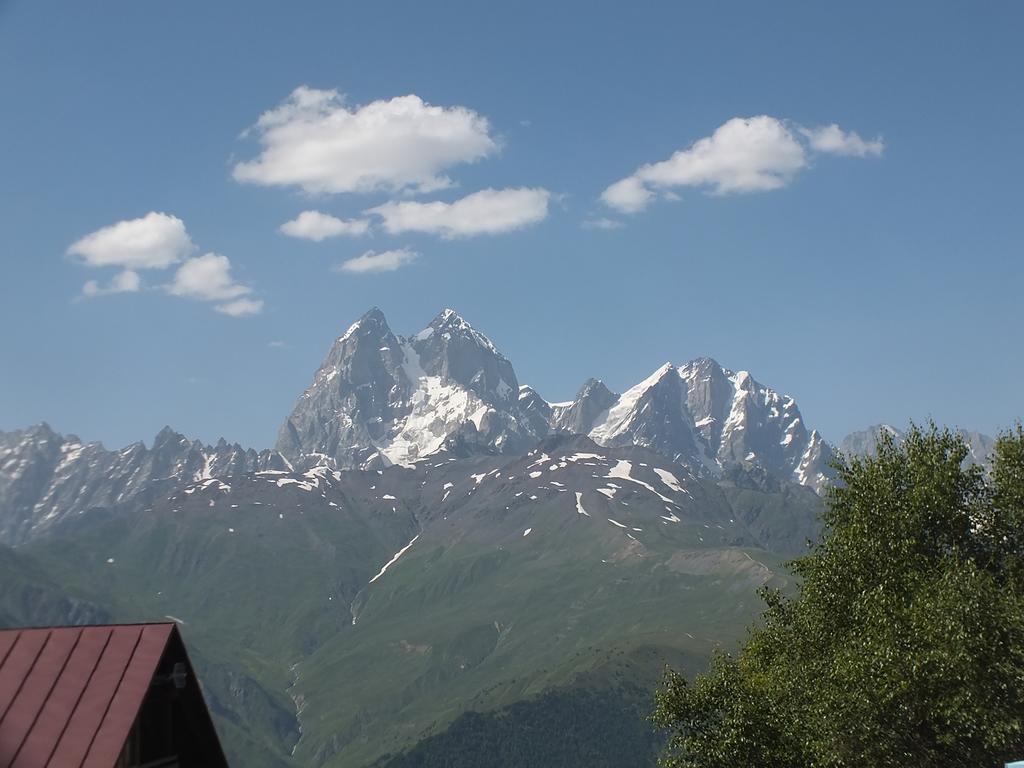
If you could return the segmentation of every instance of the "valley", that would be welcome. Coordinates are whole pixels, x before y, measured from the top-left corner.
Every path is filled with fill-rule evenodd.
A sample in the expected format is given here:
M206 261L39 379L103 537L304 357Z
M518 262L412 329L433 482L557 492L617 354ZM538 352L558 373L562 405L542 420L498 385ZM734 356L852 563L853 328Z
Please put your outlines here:
M663 368L619 397L591 379L573 403L552 405L519 383L511 366L485 337L449 310L409 340L394 336L374 309L342 335L285 423L276 449L257 452L222 442L208 447L165 429L152 444L112 451L39 427L1 435L0 493L3 534L0 616L7 623L172 620L178 622L195 653L221 735L236 763L257 767L469 765L480 743L514 763L526 753L549 764L588 750L567 746L565 731L597 738L608 761L627 753L649 766L661 737L645 722L650 693L666 665L692 673L702 670L715 648L734 648L762 610L758 588L793 588L785 563L817 535L831 447L805 426L794 401L707 359Z

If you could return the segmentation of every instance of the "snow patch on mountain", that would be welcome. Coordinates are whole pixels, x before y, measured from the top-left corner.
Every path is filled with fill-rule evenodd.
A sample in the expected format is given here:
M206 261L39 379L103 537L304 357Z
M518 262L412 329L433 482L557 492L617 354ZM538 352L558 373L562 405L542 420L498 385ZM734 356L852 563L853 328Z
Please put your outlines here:
M641 398L666 375L675 370L670 363L666 363L650 376L621 395L616 404L599 417L597 423L590 429L589 437L602 446L606 444L623 432L631 424L643 415L643 411L637 412L637 406Z
M667 503L672 504L676 504L673 500L663 495L655 489L653 485L632 476L631 473L633 468L631 462L627 460L618 460L615 466L611 469L606 477L610 478L626 480L645 488Z
M386 563L381 568L376 575L369 580L369 583L372 584L385 574L388 569L407 551L408 551L419 537L420 534L417 534Z
M419 355L410 343L402 342L401 349L403 360L401 367L414 388L408 398L411 409L407 416L395 424L388 436L374 443L380 454L386 457L391 464L408 465L421 458L435 453L449 436L465 423L471 422L478 428L489 407L472 393L437 376L428 375L422 367Z
M578 514L584 515L590 517L589 513L583 508L582 503L582 492L576 491L575 496L576 510Z

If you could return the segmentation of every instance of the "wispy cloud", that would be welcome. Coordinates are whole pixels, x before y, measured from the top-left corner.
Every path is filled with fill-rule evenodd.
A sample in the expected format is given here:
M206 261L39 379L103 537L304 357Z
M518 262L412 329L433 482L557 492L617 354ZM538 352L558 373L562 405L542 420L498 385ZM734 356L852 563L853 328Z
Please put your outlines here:
M817 152L862 157L880 155L885 147L880 139L865 143L856 133L844 133L837 124L819 128L806 128L766 115L748 118L733 118L717 128L711 136L702 138L663 161L643 165L632 174L608 186L601 195L602 202L621 213L636 213L646 208L657 195L672 197L675 189L690 187L703 189L715 195L771 191L788 185L796 175L808 166L810 153Z
M141 279L137 272L130 270L126 270L119 273L106 285L101 285L97 280L89 280L83 285L82 294L87 297L93 297L107 294L137 292L141 289Z
M359 236L367 233L370 225L369 219L362 219L344 220L322 212L313 210L302 211L296 218L281 225L279 229L282 233L291 237L310 240L319 242L325 239L344 235Z
M419 257L418 253L405 248L380 252L368 251L360 256L347 260L335 268L339 271L354 273L387 272L394 271L413 262Z
M226 303L220 304L214 306L215 311L233 317L240 317L258 314L262 311L264 304L263 300L251 298L241 298Z
M189 259L182 264L176 272L172 283L167 287L167 291L173 295L208 302L218 302L214 308L219 312L232 316L244 316L258 313L262 310L263 302L250 296L252 289L235 281L231 273L231 265L228 257L214 253L208 253L201 256Z
M859 157L879 156L883 153L885 145L881 137L868 141L864 140L855 131L845 132L835 123L817 128L801 128L801 133L807 138L812 149L819 152L848 156Z
M540 188L499 189L484 189L449 203L439 201L425 202L409 201L389 202L366 211L382 218L384 229L391 234L414 232L432 234L451 239L509 232L540 222L547 217L550 192Z
M497 151L498 143L492 135L487 119L465 106L435 107L412 94L350 108L337 90L320 90L301 85L279 106L264 113L251 130L263 148L255 159L234 165L233 173L235 180L263 185L296 186L309 193L334 193L408 190L422 192L444 188L452 184L443 172L455 165L477 161Z
M585 229L611 230L623 227L623 221L612 219L605 217L599 217L584 220L581 225Z

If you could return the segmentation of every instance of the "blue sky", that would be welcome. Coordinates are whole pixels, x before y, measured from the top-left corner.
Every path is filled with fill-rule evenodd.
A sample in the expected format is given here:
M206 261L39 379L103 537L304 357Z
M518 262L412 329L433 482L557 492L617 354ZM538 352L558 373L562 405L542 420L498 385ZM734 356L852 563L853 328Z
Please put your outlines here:
M369 307L381 306L397 333L414 333L448 305L490 336L514 364L520 378L554 401L569 399L586 378L596 375L621 392L663 363L707 354L797 398L807 421L831 440L874 422L928 418L992 432L1021 416L1022 235L1024 7L1017 3L516 3L89 3L10 0L0 3L0 244L4 270L0 286L0 430L46 420L57 429L118 446L170 425L192 436L266 447L336 336ZM279 230L306 210L331 216L292 225L293 234L345 231L317 242Z

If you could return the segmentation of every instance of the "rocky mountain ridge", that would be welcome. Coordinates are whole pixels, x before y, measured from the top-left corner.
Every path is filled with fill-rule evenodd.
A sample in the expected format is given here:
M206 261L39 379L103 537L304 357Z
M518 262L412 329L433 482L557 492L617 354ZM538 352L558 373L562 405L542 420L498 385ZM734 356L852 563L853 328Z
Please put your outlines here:
M23 430L0 433L0 541L16 544L68 518L96 508L107 508L135 501L145 503L165 492L188 483L209 478L225 477L263 469L288 469L288 462L277 452L269 450L257 451L221 440L213 446L191 441L167 426L157 434L150 448L140 441L116 451L108 450L99 442L84 443L75 435L60 435L44 423Z
M889 424L882 423L849 434L839 443L839 450L846 456L870 456L875 454L877 441L882 433L888 433L898 445L903 441L906 433L902 430ZM968 455L965 461L970 464L988 465L995 446L995 441L992 437L976 431L959 428L955 431L962 437L968 448Z
M830 478L831 449L816 431L807 429L794 400L758 383L745 371L734 372L705 357L677 366L668 362L643 381L620 395L611 392L599 379L588 380L571 403L550 404L533 388L519 383L512 366L491 341L451 309L443 310L425 329L410 337L395 336L381 311L373 308L334 343L327 357L280 430L277 450L298 467L323 462L337 468L410 465L453 441L486 452L519 453L547 435L562 432L585 435L605 446L637 445L654 450L706 476L718 476L731 464L756 466L820 491Z
M299 467L324 462L339 468L405 465L439 450L446 440L461 433L501 451L523 450L539 436L517 418L516 398L520 389L511 365L486 338L450 309L439 314L426 329L411 337L398 337L392 332L380 310L373 308L336 340L326 358L279 432L277 450Z
M666 363L641 382L618 395L597 378L587 380L570 403L552 403L518 379L512 365L488 338L450 308L441 312L420 332L407 337L395 335L380 309L371 309L335 341L324 361L280 429L276 450L254 451L222 440L210 447L165 427L148 448L140 441L117 451L56 433L46 424L0 435L0 541L16 544L42 532L60 520L89 510L136 502L142 505L186 483L262 470L367 469L414 465L444 450L453 455L524 454L550 435L580 434L607 448L636 446L655 451L700 477L721 478L737 467L748 473L760 472L822 492L832 478L833 447L806 425L794 399L759 383L747 371L731 371L706 356L680 365ZM879 429L887 429L900 440L900 430L882 424L847 436L838 447L846 454L871 453ZM983 463L992 446L991 437L962 430L975 462Z

